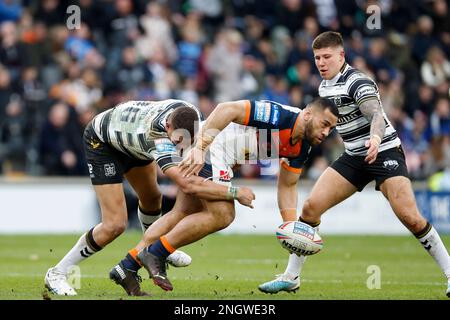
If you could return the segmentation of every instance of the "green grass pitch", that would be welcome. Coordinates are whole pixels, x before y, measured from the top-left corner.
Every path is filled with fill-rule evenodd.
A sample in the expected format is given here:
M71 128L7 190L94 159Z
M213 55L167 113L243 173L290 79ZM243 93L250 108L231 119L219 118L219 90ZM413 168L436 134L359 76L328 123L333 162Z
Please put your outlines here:
M123 290L108 279L108 272L140 238L140 232L128 231L102 251L81 264L81 286L76 297L58 297L50 295L51 299L113 300L122 299L180 300L189 299L231 300L254 299L312 300L343 299L348 300L367 299L371 300L390 299L412 300L421 299L445 299L446 280L435 262L412 236L323 236L325 246L321 253L309 258L303 269L301 289L295 293L284 292L274 295L261 294L257 288L259 283L272 279L274 275L284 271L288 254L278 243L274 235L212 235L183 249L193 257L192 265L185 268L169 268L168 274L174 286L174 292L165 292L153 285L144 269L139 272L144 280L142 285L144 290L151 293L151 297L139 298L127 296ZM0 300L23 299L42 299L46 296L43 281L46 270L55 264L71 247L79 236L75 235L1 235L0 240ZM379 267L381 280L379 289L368 289L367 282L372 275L370 265ZM442 236L446 246L450 248L450 236Z

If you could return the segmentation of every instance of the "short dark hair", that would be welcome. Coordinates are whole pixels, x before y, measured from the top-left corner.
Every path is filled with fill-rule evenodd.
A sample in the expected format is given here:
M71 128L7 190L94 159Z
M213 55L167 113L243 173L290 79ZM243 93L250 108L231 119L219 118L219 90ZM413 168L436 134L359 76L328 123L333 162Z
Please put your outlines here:
M179 129L183 129L187 130L192 137L194 137L196 133L194 129L199 128L199 123L200 119L197 111L190 107L184 106L180 106L175 109L171 114L170 119L174 130ZM195 125L196 123L197 121L197 125Z
M329 31L327 31L320 34L313 40L312 47L313 50L326 48L329 47L337 47L339 46L344 47L344 42L342 36L339 32Z
M319 108L323 111L327 110L328 109L334 115L339 118L339 112L338 108L332 100L326 98L318 97L314 99L307 105L310 106Z

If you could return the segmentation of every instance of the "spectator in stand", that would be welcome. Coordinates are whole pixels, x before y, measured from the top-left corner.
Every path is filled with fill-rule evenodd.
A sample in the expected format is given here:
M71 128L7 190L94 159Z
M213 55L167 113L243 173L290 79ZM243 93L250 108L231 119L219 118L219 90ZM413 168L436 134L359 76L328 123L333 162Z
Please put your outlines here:
M448 97L439 97L436 102L435 106L435 110L433 112L430 117L431 131L434 136L446 135L450 135L450 102Z
M197 23L186 23L190 20L186 19L184 25L180 29L181 39L178 43L178 58L176 68L178 72L181 76L196 79L198 74L199 68L199 64L200 58L202 54L202 33L200 28Z
M26 172L27 149L29 132L27 122L24 106L18 95L7 104L5 112L5 116L0 119L0 172L4 172L6 174L22 174Z
M111 70L110 75L106 81L110 83L116 82L120 88L124 91L128 91L137 87L142 83L145 77L144 64L137 59L139 59L135 48L131 46L125 47L122 51L122 57L120 65L118 70Z
M426 60L422 63L420 71L423 82L427 85L431 87L437 87L445 83L448 85L450 82L450 64L449 60L445 57L444 53L438 46L432 46L428 51L426 55Z
M81 140L81 130L74 115L74 111L70 107L63 103L58 102L51 107L48 115L48 119L44 125L40 134L40 146L39 150L41 163L44 169L45 175L82 175L86 173L83 161L83 154Z
M412 39L412 56L417 64L419 65L426 59L426 54L431 47L437 45L437 40L433 36L433 30L434 26L433 21L429 16L422 15L424 16L420 16L417 22L417 32Z
M243 39L241 34L239 31L232 29L222 30L217 36L215 43L209 54L207 61L207 69L212 78L214 85L214 97L216 101L230 101L240 99L242 98L242 89L240 84L242 68L242 55L241 47Z
M105 59L95 47L93 43L90 39L91 36L89 28L86 23L81 23L80 28L73 31L66 40L64 45L66 52L84 66L98 69L102 68L105 62Z
M7 22L3 22L0 26L0 37L1 41L0 54L0 63L7 67L10 73L11 79L14 84L20 78L21 69L25 66L27 58L24 44L19 40L18 31L15 23L9 21Z

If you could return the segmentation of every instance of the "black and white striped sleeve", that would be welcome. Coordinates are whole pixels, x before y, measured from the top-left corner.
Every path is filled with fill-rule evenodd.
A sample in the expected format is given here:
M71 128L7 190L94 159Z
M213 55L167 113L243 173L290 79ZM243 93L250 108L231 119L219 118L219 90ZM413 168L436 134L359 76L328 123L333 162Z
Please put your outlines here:
M151 151L151 154L163 172L169 168L178 165L182 159L178 153L174 144L169 140L171 139L159 139L155 140L155 149Z
M348 79L349 84L348 87L348 92L349 96L353 98L358 106L362 104L363 102L374 99L378 99L379 94L378 93L378 89L376 84L373 80L361 73L358 73Z

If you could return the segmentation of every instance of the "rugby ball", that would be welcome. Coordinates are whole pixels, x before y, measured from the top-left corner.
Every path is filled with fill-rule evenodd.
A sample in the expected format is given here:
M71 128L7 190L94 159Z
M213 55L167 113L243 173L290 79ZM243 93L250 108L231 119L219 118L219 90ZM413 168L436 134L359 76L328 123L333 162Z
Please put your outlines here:
M288 221L280 225L276 230L276 236L281 246L290 252L299 255L312 255L317 253L321 250L323 246L323 242L320 236L313 227L307 224L297 221Z

